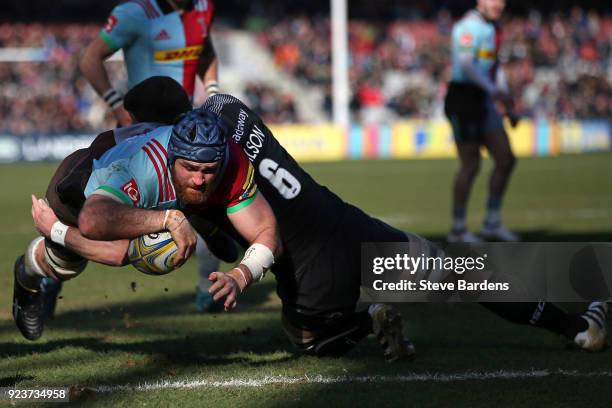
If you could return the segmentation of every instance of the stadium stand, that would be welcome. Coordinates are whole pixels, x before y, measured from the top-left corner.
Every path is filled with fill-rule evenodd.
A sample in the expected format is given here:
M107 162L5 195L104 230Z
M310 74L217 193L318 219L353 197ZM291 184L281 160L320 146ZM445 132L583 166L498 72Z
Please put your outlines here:
M517 110L522 116L567 119L608 118L612 116L610 84L612 77L612 18L574 8L566 17L556 13L545 17L534 11L524 17L513 17L504 22L505 39L502 54L511 88L517 97ZM12 134L90 132L109 127L114 123L101 101L78 72L78 58L85 45L98 34L99 24L82 24L0 23L0 122L0 132ZM440 117L448 66L448 41L452 20L448 12L442 9L433 20L399 20L386 24L369 21L351 21L349 27L351 59L350 80L353 85L352 110L361 122L383 122L403 118ZM226 90L240 95L270 123L307 122L322 122L330 118L331 106L330 81L330 27L328 18L298 16L284 19L274 24L261 24L256 37L251 34L245 44L243 31L220 26L226 43L239 48L242 55L256 45L261 58L280 73L273 72L259 82L253 77L239 82ZM125 74L121 63L110 62L115 83L122 84ZM241 72L230 66L225 72ZM239 59L225 60L234 65Z

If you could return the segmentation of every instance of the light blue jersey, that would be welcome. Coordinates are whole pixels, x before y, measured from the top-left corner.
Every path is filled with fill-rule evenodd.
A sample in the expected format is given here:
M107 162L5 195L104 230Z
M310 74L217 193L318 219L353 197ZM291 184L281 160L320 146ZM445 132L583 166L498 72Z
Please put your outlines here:
M211 0L197 0L193 9L182 13L176 11L165 14L155 0L130 0L115 7L109 17L106 25L99 34L111 49L123 49L128 75L128 87L131 88L138 83L152 76L169 76L182 85L189 96L193 95L199 57L206 39L210 34L213 16L213 5Z
M473 65L482 75L489 78L494 82L498 64L498 52L501 41L501 33L495 23L485 20L479 12L475 10L471 10L460 20L454 26L452 32L451 52L452 56L452 81L461 82L470 82L461 66L461 57L468 53L473 59Z
M84 192L86 198L94 194L101 194L134 207L156 209L178 208L174 187L171 181L170 171L167 167L167 148L172 131L172 126L162 126L127 139L109 150L101 156L99 160L94 160L92 172Z

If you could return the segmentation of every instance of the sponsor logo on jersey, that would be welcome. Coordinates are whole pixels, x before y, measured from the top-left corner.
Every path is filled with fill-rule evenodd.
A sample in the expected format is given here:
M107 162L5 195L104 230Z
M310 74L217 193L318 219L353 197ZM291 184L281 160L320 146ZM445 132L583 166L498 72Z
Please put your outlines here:
M469 33L462 33L459 39L459 45L462 47L472 47L473 43L473 36Z
M155 61L162 62L166 62L186 60L197 60L201 53L202 49L202 45L196 45L187 47L169 50L157 51L154 53L154 57Z
M154 41L168 40L170 39L170 35L168 33L165 29L163 29L154 37Z
M249 160L253 161L257 157L261 150L265 137L264 133L261 131L257 125L253 125L253 129L249 136L247 141L245 145L245 153L249 159Z
M496 58L496 53L494 50L480 49L478 51L478 57L482 59L490 59L492 60Z
M232 137L236 142L240 142L244 134L244 130L245 122L248 118L248 114L242 109L240 109L236 126L234 129L234 133L233 133Z
M113 29L117 23L117 19L116 16L112 15L110 15L107 20L106 24L103 29L105 32L110 33Z
M138 204L140 200L140 193L137 185L135 180L131 178L131 180L122 186L121 189L130 199L134 205Z

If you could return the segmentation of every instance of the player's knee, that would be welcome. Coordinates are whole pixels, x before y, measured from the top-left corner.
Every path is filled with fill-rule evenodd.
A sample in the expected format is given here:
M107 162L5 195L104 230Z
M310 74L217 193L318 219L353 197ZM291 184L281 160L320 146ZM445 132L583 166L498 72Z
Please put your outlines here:
M371 333L371 320L367 313L338 313L336 317L328 316L313 320L311 315L308 319L308 328L304 328L302 324L292 320L283 312L282 319L283 329L294 346L302 353L318 357L340 357L353 349L358 342Z
M67 256L49 246L45 245L45 260L52 271L53 275L60 280L63 281L69 280L79 275L84 270L87 265L87 259L76 256Z
M515 166L517 161L516 156L512 153L510 153L504 157L500 159L496 162L496 166L501 170L506 173L510 173L513 169Z
M302 339L298 339L287 333L289 339L293 344L301 353L317 357L341 357L354 348L358 341L350 336L351 333L341 333L334 336L317 336L310 338L307 342Z
M480 170L481 165L481 161L478 159L475 160L467 162L463 162L461 165L460 172L466 177L471 179L475 178L478 173Z

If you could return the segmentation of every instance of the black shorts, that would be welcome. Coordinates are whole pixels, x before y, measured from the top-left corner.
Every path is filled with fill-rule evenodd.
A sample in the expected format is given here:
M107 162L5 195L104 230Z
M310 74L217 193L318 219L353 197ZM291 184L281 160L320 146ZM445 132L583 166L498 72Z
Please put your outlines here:
M293 266L290 256L282 256L272 269L278 281L277 290L284 306L320 312L343 310L354 310L359 298L361 281L360 256L362 242L404 242L408 239L406 234L375 218L371 217L356 207L347 204L343 214L339 214L340 221L328 235L324 246L307 261Z
M475 143L482 144L484 140L487 107L486 102L487 96L485 92L475 85L465 83L449 82L448 91L445 98L445 103L444 107L445 113L451 124L455 141L458 143Z

